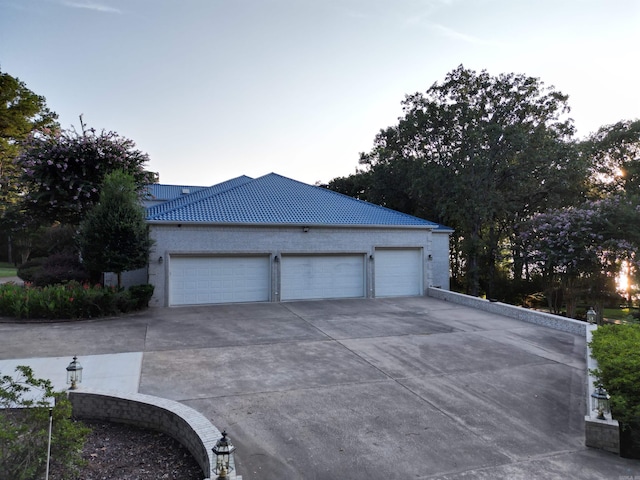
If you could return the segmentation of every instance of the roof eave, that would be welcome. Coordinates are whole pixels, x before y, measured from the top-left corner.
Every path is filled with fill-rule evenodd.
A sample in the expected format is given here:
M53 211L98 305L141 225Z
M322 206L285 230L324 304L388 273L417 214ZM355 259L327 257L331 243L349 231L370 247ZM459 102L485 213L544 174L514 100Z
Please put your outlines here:
M250 227L297 227L301 228L305 227L326 228L380 228L399 229L436 230L439 225L395 225L373 224L330 224L308 223L259 223L219 222L187 221L166 220L146 220L149 225L186 225L195 226Z

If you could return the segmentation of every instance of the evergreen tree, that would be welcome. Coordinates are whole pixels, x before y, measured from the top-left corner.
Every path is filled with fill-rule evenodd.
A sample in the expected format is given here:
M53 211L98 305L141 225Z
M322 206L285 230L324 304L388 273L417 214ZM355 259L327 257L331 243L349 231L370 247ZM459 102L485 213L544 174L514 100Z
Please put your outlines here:
M80 227L79 243L84 264L91 272L115 272L118 277L118 286L121 287L121 272L141 268L147 264L152 241L149 236L143 208L139 201L134 177L122 171L116 171L107 175L102 186L98 204L88 213Z

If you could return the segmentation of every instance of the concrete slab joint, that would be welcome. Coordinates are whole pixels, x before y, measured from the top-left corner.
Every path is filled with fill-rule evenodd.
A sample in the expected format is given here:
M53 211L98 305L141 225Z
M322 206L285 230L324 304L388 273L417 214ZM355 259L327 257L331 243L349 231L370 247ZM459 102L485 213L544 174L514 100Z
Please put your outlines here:
M78 418L100 420L130 424L163 432L180 442L189 451L201 468L207 480L218 477L214 474L215 460L212 449L216 442L221 436L221 432L201 414L195 410L178 402L153 396L136 393L114 392L83 389L67 392L73 408L73 415ZM234 467L229 477L233 480L241 480Z

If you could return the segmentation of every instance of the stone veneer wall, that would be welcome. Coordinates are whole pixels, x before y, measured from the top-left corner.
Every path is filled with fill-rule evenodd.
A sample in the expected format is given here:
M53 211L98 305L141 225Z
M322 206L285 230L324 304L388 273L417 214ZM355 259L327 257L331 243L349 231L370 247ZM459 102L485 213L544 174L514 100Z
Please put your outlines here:
M620 434L618 421L608 418L604 420L599 420L588 415L585 418L585 446L600 449L620 455Z
M580 321L546 313L498 302L492 302L488 300L463 294L435 288L429 288L426 293L430 297L439 299L500 315L543 326L580 335L585 335L587 323Z
M180 442L189 451L201 468L207 478L217 478L213 471L215 459L211 449L222 434L202 414L187 406L171 400L135 393L107 392L83 389L67 392L73 408L73 415L78 418L91 419L130 424L163 432ZM229 478L241 480L234 467Z

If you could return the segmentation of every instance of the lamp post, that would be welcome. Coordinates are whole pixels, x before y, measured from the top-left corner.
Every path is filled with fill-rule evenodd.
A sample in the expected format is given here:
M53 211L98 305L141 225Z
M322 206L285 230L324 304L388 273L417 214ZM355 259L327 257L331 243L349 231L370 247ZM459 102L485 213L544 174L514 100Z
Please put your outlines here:
M610 411L610 403L609 401L610 397L606 391L600 383L596 388L596 390L591 394L592 402L592 410L596 410L598 414L596 418L601 420L605 420L605 414L608 414Z
M222 431L222 436L216 443L216 445L211 449L216 456L216 465L213 472L218 475L217 480L223 480L228 479L229 474L233 468L230 464L231 462L231 457L236 447L232 444L227 436L226 431Z
M83 368L77 359L77 356L74 356L72 362L66 367L67 373L67 384L70 384L69 390L74 390L78 388L77 385L82 382L82 372Z
M597 315L596 311L592 308L594 307L590 307L588 311L586 313L587 320L589 324L593 324L596 323Z

